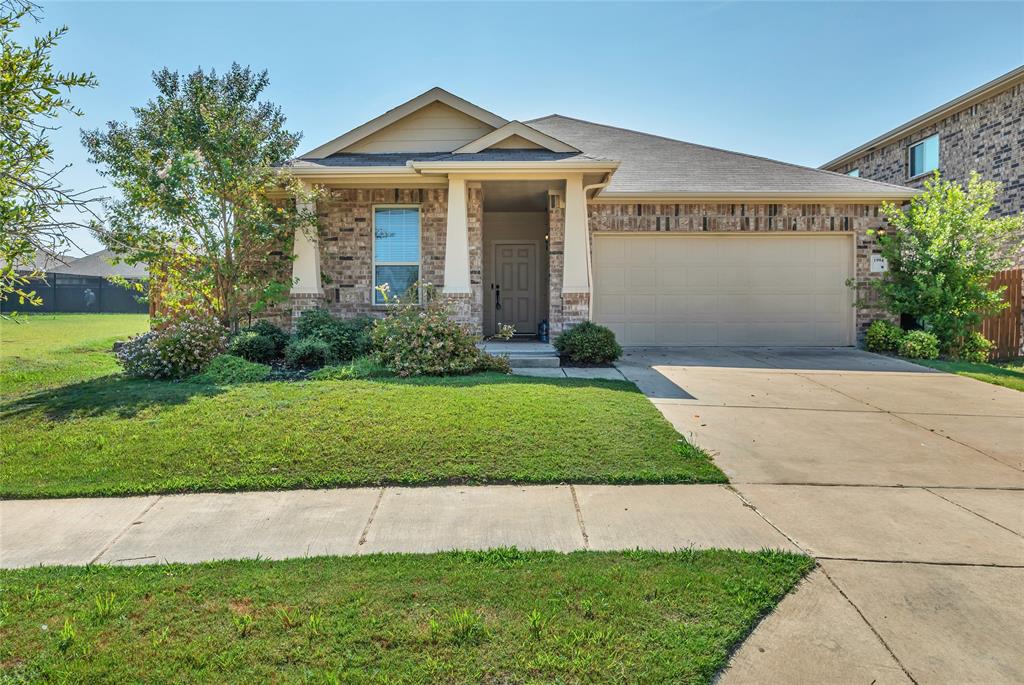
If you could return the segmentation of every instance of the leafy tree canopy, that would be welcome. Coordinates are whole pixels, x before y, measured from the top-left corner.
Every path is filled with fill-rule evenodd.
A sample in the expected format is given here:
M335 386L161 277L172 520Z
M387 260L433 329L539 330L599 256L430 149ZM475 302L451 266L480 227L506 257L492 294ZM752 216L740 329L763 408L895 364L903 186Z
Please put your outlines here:
M92 74L55 71L50 54L69 29L62 27L33 39L31 45L18 44L14 34L25 22L37 20L38 7L24 0L0 0L0 227L0 301L11 299L39 305L40 299L31 288L29 268L20 273L18 268L31 264L36 251L59 253L69 242L68 229L88 225L66 217L90 212L88 192L76 192L63 186L60 177L65 168L53 165L53 151L48 138L60 114L80 115L68 96L72 89L97 85Z
M973 332L986 317L996 314L1007 306L1002 289L992 291L989 284L995 273L1011 266L1020 255L1024 240L1024 215L989 218L1000 184L983 180L974 172L965 189L961 184L942 179L937 172L906 210L891 204L882 207L892 229L878 233L878 239L890 269L877 284L883 301L892 313L910 315L939 338L944 354L958 357Z
M285 118L278 106L258 99L269 84L268 74L235 64L223 75L200 69L185 75L165 69L152 74L158 94L143 106L133 108L133 122L110 122L105 130L82 131L82 139L92 159L121 195L107 204L107 226L95 230L102 241L129 262L148 262L153 279L162 289L162 300L169 308L196 307L212 312L224 325L236 327L241 317L285 298L291 286L290 258L295 230L314 225L316 216L308 206L314 195L288 176L281 167L294 153L301 136L285 129Z

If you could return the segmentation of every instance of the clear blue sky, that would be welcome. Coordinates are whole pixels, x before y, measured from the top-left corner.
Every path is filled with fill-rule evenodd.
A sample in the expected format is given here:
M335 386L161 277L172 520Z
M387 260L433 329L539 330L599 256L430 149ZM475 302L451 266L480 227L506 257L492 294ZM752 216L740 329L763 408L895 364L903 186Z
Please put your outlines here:
M130 117L130 108L152 96L151 72L164 66L183 71L201 67L223 69L235 61L270 70L271 84L266 96L283 107L290 127L304 132L300 153L332 138L437 84L508 119L525 119L557 113L815 167L889 129L1024 63L1024 2L782 3L411 3L131 3L45 2L42 28L67 24L71 31L55 55L59 68L94 71L100 86L74 95L85 116L67 121L54 138L56 161L74 163L67 182L79 188L103 184L86 160L77 131ZM90 237L78 235L81 246L89 251L100 248Z

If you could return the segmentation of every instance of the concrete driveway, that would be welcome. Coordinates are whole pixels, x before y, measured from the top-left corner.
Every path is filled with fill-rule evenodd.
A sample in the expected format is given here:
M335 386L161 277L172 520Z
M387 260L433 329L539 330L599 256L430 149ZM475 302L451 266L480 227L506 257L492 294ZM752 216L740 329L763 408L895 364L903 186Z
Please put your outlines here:
M709 450L746 503L796 546L819 559L821 566L767 618L736 654L720 682L1024 683L1024 535L1024 394L853 349L661 348L629 350L618 366L690 441Z

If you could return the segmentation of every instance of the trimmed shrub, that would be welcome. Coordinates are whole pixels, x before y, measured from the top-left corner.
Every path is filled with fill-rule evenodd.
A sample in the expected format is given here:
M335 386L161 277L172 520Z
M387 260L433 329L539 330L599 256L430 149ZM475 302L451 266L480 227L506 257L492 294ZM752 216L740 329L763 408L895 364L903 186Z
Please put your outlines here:
M872 322L866 332L865 343L866 349L871 352L890 353L899 352L900 344L906 333L900 327L888 321L880 319Z
M229 354L255 363L266 363L276 359L279 355L274 339L269 336L263 335L251 330L246 330L232 337L227 348Z
M994 343L988 339L978 331L972 331L965 339L959 352L959 356L962 360L977 363L982 363L988 361L990 351L994 347Z
M370 332L375 322L372 317L362 316L346 319L338 319L324 309L307 310L301 314L296 326L296 337L303 338L315 337L327 342L331 349L333 357L336 361L344 361L370 353L372 342Z
M363 356L354 359L350 364L326 366L307 375L310 380L341 380L364 379L385 377L394 375L370 356Z
M117 358L128 375L150 378L184 378L202 372L210 361L225 350L227 339L227 330L212 316L190 312L164 322L151 332L133 338L124 344L117 353Z
M150 331L132 337L117 348L115 355L126 375L144 378L158 378L165 377L164 365L152 344L157 335L156 331Z
M294 368L320 368L332 361L332 352L327 342L315 337L295 338L285 347L285 358L288 365Z
M921 330L907 332L900 344L899 351L899 355L905 357L913 359L934 359L938 357L939 351L939 345L938 338L933 334L929 332Z
M285 347L289 341L290 336L284 330L268 321L264 320L260 320L242 331L245 332L251 332L270 339L274 346L274 357L280 357L283 353Z
M259 382L267 379L271 372L270 366L252 362L238 356L227 354L223 354L214 358L207 367L205 372L192 378L192 382L215 384L219 385L239 383Z
M559 335L554 342L555 347L561 355L568 357L572 362L596 364L609 363L621 357L622 349L616 340L613 332L606 327L595 324L589 321L584 321Z
M507 363L497 361L477 347L477 338L451 319L451 308L447 301L436 297L432 287L423 286L424 302L422 306L395 304L390 307L387 317L377 322L371 331L376 361L400 376L467 374L482 370L494 370L507 368Z

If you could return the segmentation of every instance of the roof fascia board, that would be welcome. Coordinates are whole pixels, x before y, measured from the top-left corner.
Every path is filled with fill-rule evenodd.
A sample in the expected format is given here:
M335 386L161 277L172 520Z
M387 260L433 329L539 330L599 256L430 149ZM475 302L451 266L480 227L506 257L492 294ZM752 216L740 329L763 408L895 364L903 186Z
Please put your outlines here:
M557 173L603 171L613 171L618 168L620 162L614 161L583 160L570 162L550 161L512 161L420 162L410 161L408 166L418 172L428 174L434 173L501 172L518 172Z
M580 152L580 150L557 139L541 132L519 121L511 121L503 126L455 150L453 154L478 153L510 137L517 135L553 152Z
M895 128L844 154L820 166L819 169L830 170L860 156L874 148L891 143L913 132L913 130L927 126L991 97L1020 83L1024 83L1024 65L1013 70L971 91Z
M319 158L328 156L346 148L399 120L435 102L440 102L497 129L509 123L504 119L437 86L330 141L300 156L302 157Z
M635 203L694 203L702 201L733 201L777 203L782 202L815 202L828 201L851 202L877 202L910 199L922 191L908 187L905 192L879 193L840 193L836 192L818 193L780 193L776 194L754 193L710 193L704 192L682 193L671 193L602 192L590 201L604 204Z

